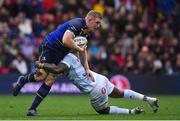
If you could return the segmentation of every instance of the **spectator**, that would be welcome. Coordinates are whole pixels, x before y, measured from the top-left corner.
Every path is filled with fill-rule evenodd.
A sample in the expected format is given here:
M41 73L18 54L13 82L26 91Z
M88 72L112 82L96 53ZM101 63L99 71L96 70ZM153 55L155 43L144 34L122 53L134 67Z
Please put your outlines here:
M164 67L165 74L170 75L172 75L174 72L171 61L170 60L166 60L168 61L165 61L165 69Z
M111 73L121 73L121 72L134 74L153 73L169 74L170 75L180 73L179 55L180 49L180 16L179 12L180 8L180 2L173 0L152 0L148 1L142 0L83 0L85 1L76 0L6 0L1 1L0 14L0 55L1 67L6 68L12 72L21 73L25 74L28 70L31 71L34 69L33 61L37 53L39 44L41 43L42 39L47 32L51 31L64 21L76 17L82 17L85 13L91 9L94 9L101 12L104 16L102 23L101 30L97 30L94 35L92 40L88 42L89 61L92 69L100 73L106 74ZM22 70L18 70L20 66Z
M27 19L25 13L21 12L19 13L18 14L18 24L19 22L18 27L19 31L20 29L20 34L25 35L25 34L28 35L32 34L32 29L31 20Z
M180 54L177 54L176 59L175 67L174 72L176 74L180 74Z
M32 58L30 57L32 56L34 52L34 48L35 48L31 40L33 40L29 37L25 36L21 36L20 41L20 46L21 52L26 59Z
M23 58L22 54L18 54L17 56L12 62L11 67L10 65L11 71L15 71L17 73L23 74L23 75L27 74L28 70L26 62Z
M8 68L5 68L2 63L0 59L0 74L8 74L9 72Z
M32 27L34 34L35 37L40 37L42 30L43 32L44 26L42 22L42 19L40 14L36 14L34 18L34 20L32 26Z

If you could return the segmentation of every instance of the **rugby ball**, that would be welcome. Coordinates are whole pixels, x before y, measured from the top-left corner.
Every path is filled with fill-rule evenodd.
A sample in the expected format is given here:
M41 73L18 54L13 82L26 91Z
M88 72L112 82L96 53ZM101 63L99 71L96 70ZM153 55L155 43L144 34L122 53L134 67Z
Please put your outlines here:
M79 46L82 46L87 44L87 39L85 37L81 36L78 36L74 38L75 43Z

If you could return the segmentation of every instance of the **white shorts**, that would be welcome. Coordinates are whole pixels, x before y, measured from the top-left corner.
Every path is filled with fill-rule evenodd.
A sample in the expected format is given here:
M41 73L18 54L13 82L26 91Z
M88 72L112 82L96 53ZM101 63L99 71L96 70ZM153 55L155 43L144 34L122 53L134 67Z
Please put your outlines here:
M104 76L96 73L95 80L96 84L94 88L89 95L90 101L93 108L97 111L101 110L107 107L108 103L108 95L111 94L112 90L113 92L114 86L110 81L109 83L109 80Z

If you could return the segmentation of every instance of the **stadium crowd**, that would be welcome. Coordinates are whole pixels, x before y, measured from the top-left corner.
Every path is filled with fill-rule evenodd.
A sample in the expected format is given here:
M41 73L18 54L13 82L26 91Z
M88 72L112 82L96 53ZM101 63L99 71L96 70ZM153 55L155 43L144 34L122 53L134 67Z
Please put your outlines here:
M34 63L38 56L38 48L45 35L49 32L54 30L58 25L70 19L77 17L83 17L89 10L93 9L99 11L104 17L100 30L97 30L88 44L88 57L91 69L103 74L114 73L148 74L166 74L170 75L175 74L180 74L180 2L177 0L81 0L7 0L1 0L0 3L0 74L17 73L25 74L34 70Z

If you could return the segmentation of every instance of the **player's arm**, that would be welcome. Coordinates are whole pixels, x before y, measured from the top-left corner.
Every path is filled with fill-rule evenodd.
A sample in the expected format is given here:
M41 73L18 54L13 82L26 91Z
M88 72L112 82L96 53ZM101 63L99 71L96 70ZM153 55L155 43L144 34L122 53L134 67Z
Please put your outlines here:
M85 47L85 50L81 52L80 53L80 58L81 62L85 69L87 75L93 80L94 80L93 74L91 73L88 62L87 55L87 51Z
M80 54L80 58L81 62L85 69L86 70L90 69L89 68L87 57L87 50L85 48L85 50L79 53Z
M59 74L64 72L68 70L68 66L67 65L63 63L59 63L58 65L45 63L36 62L36 64L37 68L47 70L47 71L55 74Z
M63 45L64 45L69 48L76 51L82 52L84 49L85 48L77 46L73 39L75 35L74 34L74 33L69 30L68 30L64 33L63 40L62 38Z

